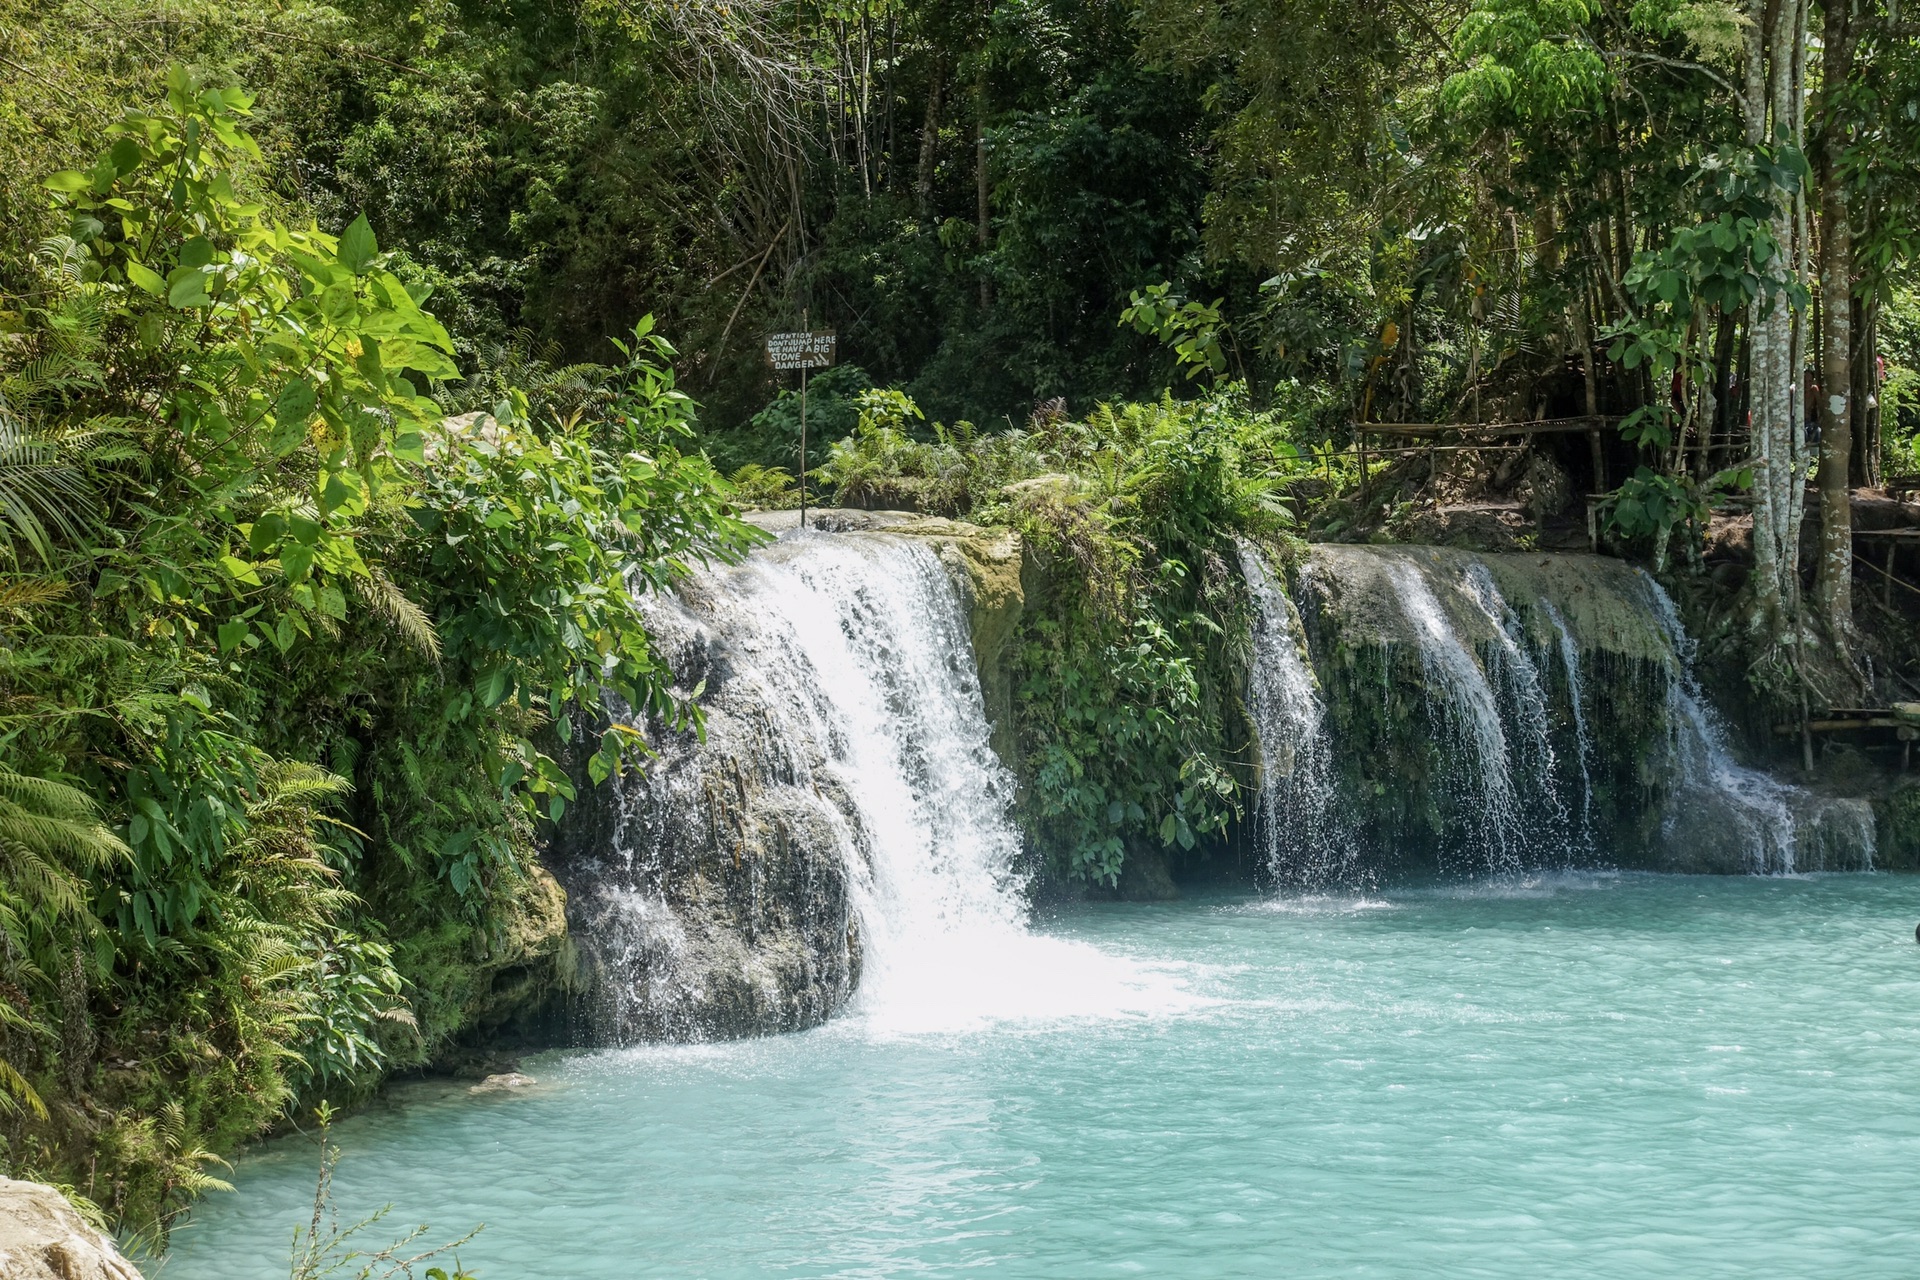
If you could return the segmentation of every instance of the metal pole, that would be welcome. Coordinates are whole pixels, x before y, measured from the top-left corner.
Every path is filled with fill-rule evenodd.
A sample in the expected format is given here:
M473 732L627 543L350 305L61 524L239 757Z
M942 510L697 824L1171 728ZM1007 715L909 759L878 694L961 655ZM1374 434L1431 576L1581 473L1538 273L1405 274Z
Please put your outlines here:
M807 488L807 390L808 370L804 363L801 369L801 431L800 454L800 514L799 525L803 530L806 526Z

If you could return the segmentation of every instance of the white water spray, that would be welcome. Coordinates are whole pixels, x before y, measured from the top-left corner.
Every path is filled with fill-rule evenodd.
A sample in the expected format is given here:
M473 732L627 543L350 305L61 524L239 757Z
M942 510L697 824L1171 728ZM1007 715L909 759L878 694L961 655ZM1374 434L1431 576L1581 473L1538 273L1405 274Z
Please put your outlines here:
M1158 1012L1187 998L1175 978L1070 941L1033 934L1027 926L1019 833L1009 817L1015 782L993 753L961 596L933 550L910 537L792 533L739 566L700 575L674 607L697 616L732 692L727 706L749 713L710 717L708 742L673 745L696 794L684 808L698 818L713 811L712 787L775 795L784 820L776 839L804 832L842 872L857 929L860 979L851 1007L860 1025L875 1034L957 1030L987 1022ZM683 998L689 981L714 982L709 962L698 979L672 980L678 954L658 944L701 910L626 890L633 909L594 919L591 946L625 956L635 999ZM734 926L725 941L749 969L794 948L790 942L739 936ZM637 786L628 827L660 831L660 798ZM627 916L652 947L622 944ZM624 1021L645 1028L668 1020L641 1015Z
M1499 701L1482 668L1445 613L1418 565L1396 557L1386 569L1396 588L1399 605L1415 637L1425 677L1429 714L1449 727L1457 748L1471 759L1476 793L1470 798L1477 809L1481 836L1478 842L1491 871L1509 873L1521 870L1524 834L1513 776L1511 752Z
M1256 548L1242 542L1238 558L1255 607L1253 649L1249 679L1249 708L1257 732L1261 766L1256 829L1271 874L1281 883L1310 888L1348 881L1356 870L1357 846L1337 804L1331 743L1326 723L1326 707L1304 653L1305 638L1293 607Z
M1539 666L1530 652L1527 635L1516 613L1503 596L1485 563L1473 562L1464 571L1466 594L1492 625L1495 644L1485 664L1505 688L1510 736L1516 738L1516 754L1522 771L1530 780L1523 793L1539 812L1545 828L1532 833L1533 843L1550 848L1567 848L1568 812L1559 791L1557 754L1553 746L1551 710Z
M1748 871L1782 875L1829 868L1871 869L1875 835L1872 809L1862 801L1822 798L1734 760L1724 728L1691 672L1695 646L1686 632L1671 598L1652 576L1640 574L1651 608L1673 648L1674 668L1668 686L1669 729L1680 776L1662 828L1666 838L1723 844L1744 855Z

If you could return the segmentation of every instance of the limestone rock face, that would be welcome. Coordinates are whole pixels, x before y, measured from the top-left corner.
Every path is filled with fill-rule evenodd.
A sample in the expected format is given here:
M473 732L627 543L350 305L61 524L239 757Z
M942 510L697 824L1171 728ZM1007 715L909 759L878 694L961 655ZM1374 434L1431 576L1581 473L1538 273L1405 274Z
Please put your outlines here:
M856 895L872 861L878 821L850 768L849 734L875 734L878 725L840 721L838 684L874 682L875 714L894 716L916 696L909 671L931 665L978 687L994 750L1005 760L1012 755L1011 684L1004 661L1023 608L1023 550L1016 535L935 517L832 509L809 511L809 525L828 537L785 538L741 566L697 575L673 595L646 600L654 646L684 696L699 688L705 738L654 719L648 728L658 756L607 787L585 787L550 858L568 894L567 910L587 992L578 1029L593 1041L706 1040L801 1029L822 1022L846 1004L858 982L864 953ZM778 534L797 526L798 512L757 513L754 522ZM927 781L913 742L899 742L903 776ZM862 648L852 667L836 656L836 638ZM785 606L803 597L813 601L789 614Z
M141 1280L140 1273L119 1252L113 1242L89 1225L56 1189L41 1184L0 1178L0 1280Z
M855 807L834 783L815 744L785 731L783 707L754 676L746 650L752 619L716 617L680 601L662 603L650 622L656 648L685 689L704 684L705 745L688 734L666 735L659 757L626 778L584 791L552 856L568 892L571 931L581 949L586 1000L580 1030L592 1041L709 1040L803 1029L823 1021L845 1003L859 975L859 941L837 827ZM793 768L768 768L766 761L785 754Z
M1379 865L1454 872L1600 864L1688 872L1853 870L1871 864L1876 816L1865 802L1790 785L1739 759L1690 670L1693 653L1672 603L1647 575L1618 560L1582 554L1484 554L1439 547L1318 545L1298 572L1295 588L1332 734L1339 811L1356 816L1358 838Z
M1568 860L1569 848L1585 859L1592 844L1636 862L1652 836L1645 819L1668 761L1668 691L1673 654L1635 570L1621 562L1583 554L1484 554L1439 547L1318 545L1300 570L1295 591L1327 704L1342 804L1360 818L1359 838L1383 864L1461 872Z

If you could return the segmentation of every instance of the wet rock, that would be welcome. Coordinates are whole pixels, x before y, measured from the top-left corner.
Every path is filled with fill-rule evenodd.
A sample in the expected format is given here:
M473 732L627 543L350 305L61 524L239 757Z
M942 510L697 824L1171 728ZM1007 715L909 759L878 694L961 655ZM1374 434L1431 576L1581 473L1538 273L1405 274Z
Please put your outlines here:
M1342 811L1356 815L1374 866L1457 873L1583 863L1695 872L1848 870L1869 865L1875 844L1875 814L1862 800L1786 784L1735 758L1724 731L1687 671L1692 653L1672 606L1643 573L1620 561L1576 554L1476 554L1442 547L1314 546L1294 588L1329 711Z
M535 1078L518 1072L488 1075L481 1083L469 1087L468 1093L476 1095L511 1093L529 1088L539 1083Z
M41 1184L0 1178L0 1280L141 1280L140 1273L119 1252L113 1242L86 1222L56 1189Z

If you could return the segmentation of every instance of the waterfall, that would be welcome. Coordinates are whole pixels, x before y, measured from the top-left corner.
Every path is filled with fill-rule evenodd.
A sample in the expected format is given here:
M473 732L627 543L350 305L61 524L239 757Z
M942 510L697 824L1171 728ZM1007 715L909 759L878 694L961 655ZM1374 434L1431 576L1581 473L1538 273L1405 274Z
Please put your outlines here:
M1474 852L1495 873L1521 870L1525 834L1514 784L1511 752L1499 700L1481 665L1439 602L1418 564L1397 558L1387 568L1418 649L1430 719L1446 726L1455 752L1471 762L1468 769L1450 771L1446 781L1457 790L1464 784L1469 792L1456 797L1478 826Z
M1644 572L1618 561L1567 555L1482 555L1448 548L1315 546L1299 577L1301 618L1244 548L1241 558L1259 621L1248 693L1264 764L1256 830L1278 881L1310 885L1335 877L1351 881L1382 867L1502 874L1597 861L1667 870L1785 872L1870 867L1874 836L1871 806L1795 786L1740 764L1692 672L1693 649L1670 600Z
M1593 790L1592 767L1594 748L1586 714L1579 647L1562 613L1549 601L1541 600L1541 609L1554 629L1574 726L1581 785L1581 833L1588 854L1593 853Z
M1532 775L1527 794L1545 827L1528 833L1536 846L1557 850L1567 848L1569 815L1559 792L1556 754L1552 739L1551 710L1539 666L1528 651L1528 640L1519 618L1501 593L1485 563L1477 562L1468 565L1464 577L1467 594L1492 626L1494 642L1485 664L1504 685L1505 701L1523 772Z
M1741 860L1750 872L1780 874L1826 869L1830 864L1846 869L1871 869L1875 835L1872 808L1863 802L1818 796L1739 763L1732 755L1724 728L1692 672L1695 645L1682 624L1672 598L1650 575L1640 574L1650 608L1670 642L1674 656L1667 685L1671 749L1677 766L1677 780L1661 830L1669 841L1690 841Z
M1121 1011L1169 997L1167 980L1079 945L1028 932L1019 834L1009 815L1015 782L993 752L962 597L936 553L911 537L790 533L740 566L704 572L674 598L649 601L650 619L685 681L705 671L707 737L674 736L647 767L618 780L614 830L573 875L579 937L600 983L599 1039L700 1038L804 1026L823 1020L848 1001L865 1026L887 1032L952 1029L995 1018Z
M1257 735L1260 760L1260 789L1256 804L1256 838L1263 848L1269 873L1280 883L1313 888L1353 879L1358 848L1336 801L1331 743L1326 724L1326 708L1305 655L1305 636L1291 602L1274 580L1260 551L1244 542L1239 545L1239 561L1254 604L1254 629L1249 679L1249 708Z

